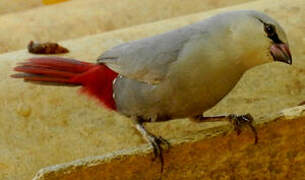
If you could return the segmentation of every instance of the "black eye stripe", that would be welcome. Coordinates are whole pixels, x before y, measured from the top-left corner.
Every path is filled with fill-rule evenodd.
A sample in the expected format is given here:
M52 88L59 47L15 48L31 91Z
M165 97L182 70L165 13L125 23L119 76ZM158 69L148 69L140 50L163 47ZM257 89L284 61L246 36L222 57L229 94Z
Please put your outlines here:
M275 26L271 24L266 23L260 19L258 19L260 22L264 24L264 30L266 33L268 37L269 38L275 43L283 43L279 38L277 33L276 30Z
M268 35L269 38L275 43L283 43L279 38L276 32L271 35Z
M279 38L276 32L276 30L274 26L274 25L264 23L264 29L267 34L268 38L269 38L275 43L282 43L282 42Z
M271 35L275 33L275 29L273 25L268 24L264 24L264 29L267 34L271 36Z

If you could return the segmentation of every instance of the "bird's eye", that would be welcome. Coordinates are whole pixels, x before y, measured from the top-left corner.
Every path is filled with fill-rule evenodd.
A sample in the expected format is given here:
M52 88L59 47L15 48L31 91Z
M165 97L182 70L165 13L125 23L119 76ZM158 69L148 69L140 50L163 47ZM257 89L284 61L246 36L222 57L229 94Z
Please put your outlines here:
M274 26L269 24L265 24L264 26L264 30L267 34L268 36L272 36L275 32Z

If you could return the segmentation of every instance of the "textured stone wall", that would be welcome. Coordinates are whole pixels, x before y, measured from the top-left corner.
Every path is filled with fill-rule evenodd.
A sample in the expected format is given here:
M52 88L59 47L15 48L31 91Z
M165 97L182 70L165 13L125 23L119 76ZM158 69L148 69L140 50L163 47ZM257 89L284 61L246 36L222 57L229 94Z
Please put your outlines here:
M268 123L257 125L260 136L259 143L255 145L251 143L253 137L250 131L243 132L241 136L237 136L233 133L226 134L228 129L224 126L201 132L201 136L193 136L173 146L165 155L165 170L161 177L168 180L185 179L203 179L207 180L228 179L248 180L267 179L296 179L300 180L304 179L305 159L305 137L304 139L305 126L304 113L292 119L288 119L281 117L274 119L266 119ZM152 162L151 159L152 155L147 153L147 147L140 148L109 154L105 156L88 158L57 166L46 168L40 171L33 180L80 180L101 179L110 180L117 179L132 180L143 179L147 180L160 178L159 166L158 161ZM208 137L208 135L217 135L216 137ZM301 111L305 111L305 106L303 106Z

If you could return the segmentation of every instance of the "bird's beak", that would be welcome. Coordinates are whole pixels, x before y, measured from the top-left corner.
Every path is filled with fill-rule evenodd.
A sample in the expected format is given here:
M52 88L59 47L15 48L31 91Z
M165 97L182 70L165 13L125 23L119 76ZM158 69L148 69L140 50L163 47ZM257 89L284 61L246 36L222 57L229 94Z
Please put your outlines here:
M270 48L270 52L273 57L274 60L277 61L283 62L291 65L292 63L292 59L290 51L288 45L284 43L276 43L278 44L273 44Z

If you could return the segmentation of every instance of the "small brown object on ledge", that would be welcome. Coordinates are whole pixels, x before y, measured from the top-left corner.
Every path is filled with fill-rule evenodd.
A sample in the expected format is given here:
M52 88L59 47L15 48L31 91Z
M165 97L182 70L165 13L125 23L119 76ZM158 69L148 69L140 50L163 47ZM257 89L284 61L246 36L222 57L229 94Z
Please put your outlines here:
M40 43L32 41L31 40L27 47L29 52L35 54L60 54L67 53L70 51L66 48L61 46L57 43L49 42L44 43Z
M300 106L305 105L305 101L303 101L299 103L298 106Z

